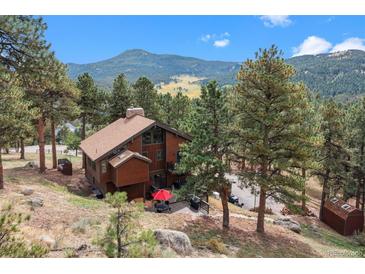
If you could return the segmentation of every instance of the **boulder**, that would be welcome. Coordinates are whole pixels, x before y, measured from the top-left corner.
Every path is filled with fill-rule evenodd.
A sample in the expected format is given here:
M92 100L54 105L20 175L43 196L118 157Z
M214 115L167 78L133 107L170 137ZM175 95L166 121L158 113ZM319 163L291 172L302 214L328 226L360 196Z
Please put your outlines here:
M25 196L29 196L29 195L33 194L34 191L32 190L34 189L26 188L22 190L21 193L22 194Z
M48 235L43 235L38 239L49 248L51 249L55 249L57 246L56 240L51 237Z
M284 227L296 233L300 234L301 232L301 228L299 223L295 221L288 217L283 217L276 219L273 223L277 225L283 226Z
M38 168L38 165L33 161L29 162L23 167L28 168L34 168L32 169Z
M157 240L161 245L169 247L174 250L174 251L180 255L187 255L191 253L192 252L192 248L190 240L188 236L184 233L180 231L164 229L156 229L154 232L155 236Z
M28 203L32 208L41 207L43 206L43 199L39 197L33 197L35 198L31 198L27 201Z

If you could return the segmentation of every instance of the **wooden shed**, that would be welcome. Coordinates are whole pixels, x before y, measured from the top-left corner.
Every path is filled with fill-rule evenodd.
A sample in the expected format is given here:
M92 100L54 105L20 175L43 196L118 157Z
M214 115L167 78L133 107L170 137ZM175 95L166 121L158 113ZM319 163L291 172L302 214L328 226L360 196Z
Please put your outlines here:
M335 230L339 233L346 236L351 235L357 231L363 231L364 223L364 216L362 212L358 209L350 205L344 201L338 198L334 197L325 202L323 212L323 222L324 222Z

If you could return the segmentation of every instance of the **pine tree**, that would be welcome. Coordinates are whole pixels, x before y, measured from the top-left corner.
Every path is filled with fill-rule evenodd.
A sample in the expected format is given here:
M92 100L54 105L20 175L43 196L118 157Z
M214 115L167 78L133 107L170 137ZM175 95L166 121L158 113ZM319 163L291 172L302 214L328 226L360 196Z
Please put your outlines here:
M348 144L351 150L353 166L354 192L356 199L356 207L360 209L360 203L362 211L364 211L365 197L365 99L363 98L350 106L347 112L346 119L346 129Z
M158 103L160 111L159 119L163 122L177 129L181 129L181 124L183 120L188 114L191 110L191 102L188 96L184 95L181 91L178 91L176 95L172 96L170 93L162 94L158 95Z
M24 94L23 90L16 86L16 82L9 81L9 83L0 85L0 133L1 131L0 138L0 189L4 188L3 167L1 157L2 147L12 140L17 139L20 128L25 131L30 131L31 125L31 119L34 117L35 113L30 110L30 104L24 98ZM2 77L6 77L3 74Z
M55 79L54 87L50 90L49 97L49 113L48 117L50 121L51 127L52 158L53 168L57 168L56 140L56 132L55 132L57 125L63 122L75 119L79 114L79 109L77 105L77 101L79 97L79 91L71 80L67 76L66 70L63 70L58 78L59 79Z
M86 137L86 126L90 121L96 115L98 102L98 93L97 88L92 77L88 73L84 73L78 77L77 83L77 87L80 91L80 97L78 103L80 110L80 115L82 124L81 131L81 140L84 140ZM85 156L83 153L83 158L82 165L83 169L85 166Z
M25 16L0 16L0 63L5 70L14 72L17 71L18 75L23 77L30 74L38 72L38 61L42 59L42 58L49 48L49 46L44 39L44 33L47 27L42 18L41 17Z
M235 153L238 158L246 161L258 169L256 170L243 169L240 174L244 186L259 187L259 203L257 223L257 232L264 232L264 220L266 205L266 199L270 197L287 205L292 205L301 198L298 193L303 187L303 179L300 173L300 168L307 158L308 154L305 148L309 142L307 132L301 125L306 117L305 112L308 108L307 89L301 84L294 83L290 80L295 72L292 66L286 64L281 53L275 45L269 49L260 50L256 55L256 60L247 60L243 65L237 76L238 82L235 89L232 106L235 114L235 122L232 127L232 133L235 138Z
M39 157L39 169L40 173L44 173L46 169L45 160L45 145L46 141L45 139L46 121L50 118L54 122L53 116L54 117L60 98L67 98L69 93L69 89L60 87L66 87L67 79L65 66L56 59L53 53L49 53L49 54L44 61L44 65L41 70L28 79L31 81L27 87L27 99L32 102L32 107L37 110L38 114L36 125L38 135ZM65 105L60 107L62 108L66 107Z
M110 99L109 107L110 117L110 122L112 122L120 118L125 117L127 109L132 106L132 96L129 84L124 74L119 74L115 80L114 78L112 93Z
M136 107L140 107L144 109L145 116L151 119L159 120L159 112L157 103L158 98L158 94L155 88L153 83L146 77L140 77L133 85L133 102Z
M169 125L172 125L173 117L172 113L174 109L173 104L173 98L171 94L170 93L167 93L163 94L158 94L158 103L160 111L160 115L159 117L160 121Z
M314 171L314 174L318 176L322 183L323 187L321 199L320 214L321 221L323 217L323 209L326 199L342 190L346 182L349 178L349 160L350 154L344 145L344 113L339 105L332 99L323 103L320 109L321 117L321 127L322 141L318 146L317 152L318 152L317 158L320 165L318 169Z
M182 158L178 168L181 171L190 173L189 182L186 187L194 190L199 193L204 193L208 191L219 191L223 210L223 228L229 228L229 216L228 199L231 189L231 184L225 177L225 173L229 171L229 167L226 160L229 149L230 139L227 131L227 127L230 119L225 96L215 81L213 81L202 87L200 98L190 116L189 123L189 130L193 138L192 141L183 145L181 150Z
M126 192L116 192L113 194L108 193L106 196L106 202L110 204L115 211L110 216L109 223L106 229L104 236L97 241L98 245L102 247L108 257L114 257L118 258L125 257L139 257L143 256L150 257L154 252L157 242L152 231L148 230L140 232L136 229L137 227L135 221L143 211L142 204L134 204L128 203Z

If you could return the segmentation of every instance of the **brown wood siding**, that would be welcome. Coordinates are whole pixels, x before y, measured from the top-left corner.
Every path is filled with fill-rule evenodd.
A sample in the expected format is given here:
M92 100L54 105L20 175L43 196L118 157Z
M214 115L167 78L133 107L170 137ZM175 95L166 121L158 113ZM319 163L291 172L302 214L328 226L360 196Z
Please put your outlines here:
M130 201L137 198L145 198L145 187L146 189L145 183L138 183L140 184L136 184L123 187L121 187L117 190L128 193L127 194L128 200Z
M169 162L176 163L176 158L177 152L180 150L179 145L187 141L185 139L172 133L168 132L166 132L166 162Z
M116 179L115 184L116 186L121 187L134 184L148 182L149 180L149 170L148 163L145 162L139 159L133 158L128 161L115 170L116 175L115 176Z
M142 136L140 135L137 137L133 139L135 140L133 140L129 143L128 143L127 147L128 147L127 149L134 152L138 152L138 153L142 154Z
M102 173L101 170L101 163L102 161L99 162L100 178L100 183L102 184L106 184L108 182L112 181L112 175L113 169L111 165L109 164L107 160L104 161L106 161L107 169L106 173Z
M150 172L152 172L160 170L165 170L166 166L165 155L165 144L149 144L151 145L146 145L142 146L142 153L148 152L147 153L147 155L144 155L148 158L153 162L150 165ZM157 161L157 153L158 151L162 151L163 158L161 161Z

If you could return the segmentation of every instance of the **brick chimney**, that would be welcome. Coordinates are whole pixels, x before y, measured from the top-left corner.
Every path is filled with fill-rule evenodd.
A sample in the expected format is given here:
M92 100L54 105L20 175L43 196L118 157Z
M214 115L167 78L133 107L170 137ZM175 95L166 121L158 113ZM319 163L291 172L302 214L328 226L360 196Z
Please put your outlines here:
M128 108L126 114L126 118L131 118L136 115L139 115L144 116L144 112L143 108Z

